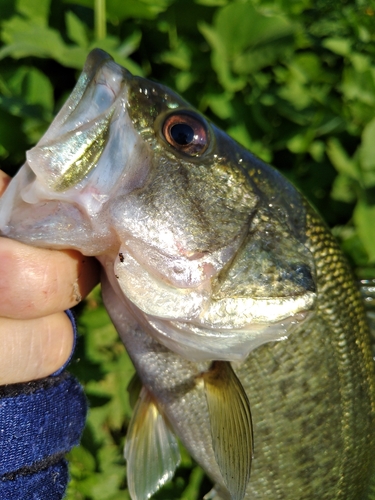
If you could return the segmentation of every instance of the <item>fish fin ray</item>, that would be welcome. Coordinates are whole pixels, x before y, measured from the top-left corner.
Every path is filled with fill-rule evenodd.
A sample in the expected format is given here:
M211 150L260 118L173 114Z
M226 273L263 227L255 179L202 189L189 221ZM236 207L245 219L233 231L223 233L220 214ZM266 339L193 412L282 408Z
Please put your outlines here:
M215 485L203 498L203 500L230 500L230 496L228 496L228 492L225 493L221 491L221 489L219 485Z
M130 407L134 410L138 401L140 394L141 391L143 386L140 378L137 372L135 372L132 377L128 384L127 389Z
M159 410L150 392L143 386L131 420L128 431L124 453L127 463L128 488L132 500L147 500L162 486L173 477L175 471L180 461L180 455L177 440L165 418Z
M252 425L249 401L240 381L235 374L229 362L221 361L215 361L208 372L204 373L203 377L211 427L212 442L216 460L224 480L225 485L229 491L233 500L242 500L245 495L246 489L250 476L250 471L253 453L253 442Z

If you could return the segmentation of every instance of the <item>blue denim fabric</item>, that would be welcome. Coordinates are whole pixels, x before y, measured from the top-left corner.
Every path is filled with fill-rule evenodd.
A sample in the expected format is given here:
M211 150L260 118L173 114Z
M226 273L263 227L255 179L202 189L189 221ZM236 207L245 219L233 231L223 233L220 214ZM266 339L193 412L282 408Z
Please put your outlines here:
M85 424L87 405L83 390L77 380L62 369L52 376L25 384L15 384L0 387L0 499L9 500L59 500L63 498L68 481L68 469L63 455L78 443ZM68 315L72 322L76 334L73 315L69 311Z

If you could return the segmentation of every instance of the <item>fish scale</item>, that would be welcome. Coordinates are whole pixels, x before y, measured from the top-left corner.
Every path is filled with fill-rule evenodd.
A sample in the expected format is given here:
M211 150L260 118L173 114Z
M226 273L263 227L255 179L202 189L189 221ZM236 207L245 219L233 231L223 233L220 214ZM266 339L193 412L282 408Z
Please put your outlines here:
M334 350L333 355L337 360L337 376L340 382L340 400L341 416L340 423L342 431L343 451L338 498L360 498L356 488L358 483L367 485L369 465L373 462L375 400L374 365L369 344L368 327L361 298L348 265L331 234L325 231L315 214L311 214L307 221L307 233L311 241L311 250L316 255L318 279L322 282L317 315L321 311L322 318L329 325L331 342ZM356 469L353 464L367 464Z

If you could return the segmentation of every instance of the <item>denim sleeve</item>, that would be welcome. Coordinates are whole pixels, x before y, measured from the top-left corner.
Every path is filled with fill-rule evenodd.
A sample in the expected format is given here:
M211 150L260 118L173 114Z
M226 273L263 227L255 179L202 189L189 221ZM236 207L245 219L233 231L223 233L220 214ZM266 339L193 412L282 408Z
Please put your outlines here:
M63 498L69 478L67 463L64 456L72 447L78 444L84 427L87 410L87 404L82 388L76 379L62 369L51 376L24 384L14 384L0 387L0 499L13 500L59 500ZM73 316L68 312L69 316L76 332Z

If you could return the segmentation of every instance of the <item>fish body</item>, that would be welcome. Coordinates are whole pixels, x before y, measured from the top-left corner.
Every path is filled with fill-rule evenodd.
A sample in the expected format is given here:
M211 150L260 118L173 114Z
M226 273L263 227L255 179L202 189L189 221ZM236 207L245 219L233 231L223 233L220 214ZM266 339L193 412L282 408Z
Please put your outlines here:
M350 269L329 230L297 190L275 170L246 151L165 86L134 76L113 62L107 54L93 50L74 91L40 142L27 155L27 160L0 201L0 230L3 235L34 245L52 248L73 248L97 257L103 266L102 288L105 304L141 379L142 389L129 430L126 448L129 490L133 500L147 499L173 475L179 459L176 435L216 484L207 498L241 500L366 499L375 449L375 378L365 314Z

